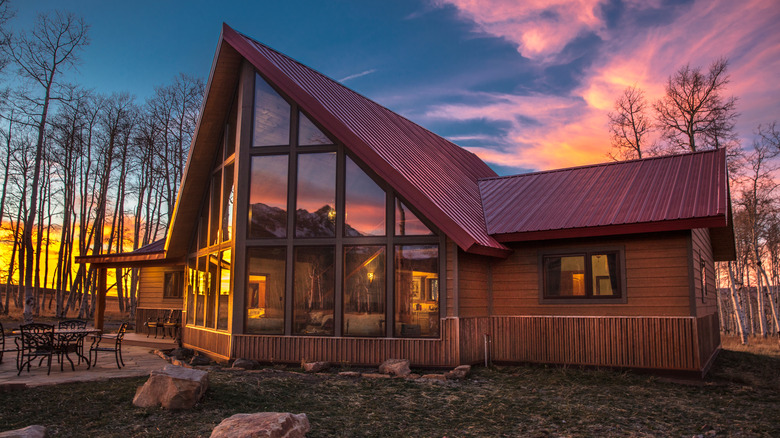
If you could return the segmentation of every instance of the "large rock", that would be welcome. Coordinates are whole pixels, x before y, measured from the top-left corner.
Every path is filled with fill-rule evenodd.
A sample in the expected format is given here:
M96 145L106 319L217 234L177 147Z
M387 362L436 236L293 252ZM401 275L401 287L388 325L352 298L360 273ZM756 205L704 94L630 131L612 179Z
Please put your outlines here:
M471 369L471 365L461 365L450 371L445 374L447 379L458 380L465 379L470 373Z
M40 425L32 425L21 429L11 430L10 431L0 432L0 438L44 438L48 435L45 427Z
M236 437L251 438L267 437L272 438L303 438L310 429L310 425L306 414L277 413L273 412L264 412L251 414L236 414L224 420L212 430L211 438L232 438Z
M171 365L167 365L161 370L151 371L149 379L143 386L139 387L133 401L134 405L140 407L151 407L160 405L164 408L173 410L192 408L201 398L205 393L208 387L208 372Z
M247 370L251 370L256 368L260 365L258 361L242 358L238 358L232 363L232 368L241 368Z
M327 370L330 366L329 362L306 362L302 364L305 372L310 373L316 373L321 372Z
M186 363L188 363L193 366L203 366L208 365L212 362L211 361L208 357L201 355L195 355Z
M379 372L383 374L387 374L404 377L409 375L411 372L409 366L410 362L406 359L388 359L379 366Z

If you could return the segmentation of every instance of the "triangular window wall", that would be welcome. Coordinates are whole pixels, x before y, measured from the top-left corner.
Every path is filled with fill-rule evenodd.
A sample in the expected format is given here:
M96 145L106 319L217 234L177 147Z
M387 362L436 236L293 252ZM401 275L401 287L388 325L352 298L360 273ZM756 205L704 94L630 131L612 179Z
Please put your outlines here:
M299 112L299 124L298 143L300 146L304 146L327 145L332 144L331 140L318 128L310 120L304 113Z

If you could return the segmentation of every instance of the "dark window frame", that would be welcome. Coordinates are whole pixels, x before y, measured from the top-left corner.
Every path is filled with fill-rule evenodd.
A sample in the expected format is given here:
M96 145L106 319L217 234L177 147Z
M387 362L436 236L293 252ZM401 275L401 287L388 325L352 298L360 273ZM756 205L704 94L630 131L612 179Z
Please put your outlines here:
M180 299L184 297L184 269L173 271L167 271L164 273L163 294L163 299ZM173 275L178 275L178 287L176 287L178 294L176 292L172 293L170 292L169 283L169 278Z
M611 304L627 304L627 290L625 252L624 246L582 246L538 251L538 272L539 304L584 304L588 305ZM585 256L585 296L554 296L546 294L546 274L544 266L545 258L560 257ZM618 296L599 296L593 294L594 287L592 280L592 267L591 256L597 254L617 254L617 279L618 285L617 290Z

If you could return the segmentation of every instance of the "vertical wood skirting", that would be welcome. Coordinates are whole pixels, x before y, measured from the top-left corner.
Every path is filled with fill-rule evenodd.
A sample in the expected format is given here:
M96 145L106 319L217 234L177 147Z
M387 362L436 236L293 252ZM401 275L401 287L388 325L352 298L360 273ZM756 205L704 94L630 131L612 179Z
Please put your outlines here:
M209 354L227 359L231 357L231 334L206 330L190 327L183 328L182 340L185 347L192 348Z

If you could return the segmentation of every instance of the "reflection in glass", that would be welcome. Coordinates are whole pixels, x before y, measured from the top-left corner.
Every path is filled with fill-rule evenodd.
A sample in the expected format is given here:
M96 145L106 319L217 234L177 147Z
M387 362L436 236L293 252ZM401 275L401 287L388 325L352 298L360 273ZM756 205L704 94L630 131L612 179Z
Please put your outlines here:
M220 213L221 179L221 172L217 172L212 178L210 194L211 199L210 208L211 214L210 214L209 237L209 245L213 245L219 243L218 236Z
M543 261L545 278L544 282L545 292L545 296L556 297L581 296L585 295L585 255L572 255L570 256L546 256Z
M208 239L208 202L203 202L202 206L199 220L198 225L198 248L201 249L207 247Z
M264 146L289 145L290 105L258 74L256 74L255 86L253 144L254 147Z
M265 247L261 248L248 248L247 273L246 305L247 311L245 332L251 334L284 334L284 300L285 282L286 250L282 247Z
M360 236L369 235L378 236L385 235L385 192L347 156L346 161L346 207L344 236Z
M217 329L222 330L227 330L228 326L229 305L230 291L230 283L232 267L231 260L231 251L230 249L220 252L220 259L219 263L220 267L219 281L218 310Z
M396 219L395 233L400 236L405 235L433 235L431 231L400 199L396 199L396 208L395 221Z
M249 224L249 238L263 238L286 237L287 215L287 189L288 155L274 155L272 156L253 156L251 165Z
M335 236L336 213L335 208L336 164L336 152L331 153L303 154L298 155L298 177L296 211L296 237L331 237Z
M328 137L321 132L310 120L306 115L299 111L299 136L298 143L300 146L319 145L323 145L332 144Z
M217 254L212 253L207 256L208 264L208 285L206 295L207 299L205 323L205 326L209 328L215 328L216 306L216 300L218 292L219 268L218 258Z
M386 283L385 270L385 246L344 246L344 283L343 312L344 316L343 333L347 336L385 336L386 321L385 306L386 297L385 288Z
M591 256L592 282L594 296L612 296L619 295L617 264L618 253L593 254Z
M234 165L230 164L224 168L224 175L222 213L222 241L229 241L232 237L232 227L233 213L234 193L235 189L233 184L234 172Z
M236 147L238 127L237 126L237 113L238 97L236 93L233 99L232 109L228 119L228 123L226 129L226 142L223 160L229 158L235 151Z
M401 337L435 337L439 335L439 283L438 268L439 264L438 245L404 245L395 247L395 335Z
M196 316L195 325L200 326L204 326L205 302L208 278L207 272L207 261L205 256L203 256L198 259L196 286L197 284L196 292Z
M187 264L187 285L186 324L194 324L195 295L197 286L197 279L196 258L189 258Z
M293 333L311 335L332 335L334 331L334 292L335 286L334 247L297 247L294 253L294 293L293 316Z

